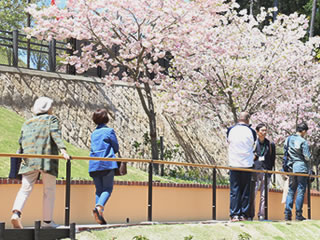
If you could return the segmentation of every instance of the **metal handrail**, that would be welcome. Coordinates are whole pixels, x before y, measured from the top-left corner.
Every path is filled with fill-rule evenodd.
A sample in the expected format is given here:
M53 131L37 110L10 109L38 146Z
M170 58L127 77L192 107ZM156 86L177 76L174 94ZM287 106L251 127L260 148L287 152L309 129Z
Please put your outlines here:
M12 34L12 31L1 30L0 28L0 32L11 34Z
M281 171L263 170L259 170L244 168L229 167L225 166L217 165L199 164L180 162L169 161L159 160L146 159L128 158L112 158L92 157L76 156L72 156L72 160L88 160L111 161L134 162L148 163L159 164L165 164L181 166L206 168L217 169L231 170L238 171L255 172L275 174L295 176L302 176L309 177L320 178L320 175L316 175L300 173L285 172ZM60 159L64 160L64 156L54 155L50 155L28 154L18 154L4 153L0 153L0 157L6 157L29 158L41 158Z
M14 39L12 38L11 38L0 36L0 39L4 40L11 41Z

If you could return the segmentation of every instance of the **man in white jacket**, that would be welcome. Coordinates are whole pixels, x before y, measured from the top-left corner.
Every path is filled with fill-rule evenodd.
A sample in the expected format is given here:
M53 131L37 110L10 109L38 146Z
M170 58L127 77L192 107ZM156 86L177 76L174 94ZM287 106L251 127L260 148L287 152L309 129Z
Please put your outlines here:
M237 124L229 128L227 132L227 137L229 145L228 153L229 155L229 166L237 168L252 168L254 160L254 145L257 137L255 131L250 127L249 123L250 115L246 112L240 112L239 119ZM251 172L242 171L230 170L230 218L232 222L247 220L248 216L249 205L250 195L250 186Z

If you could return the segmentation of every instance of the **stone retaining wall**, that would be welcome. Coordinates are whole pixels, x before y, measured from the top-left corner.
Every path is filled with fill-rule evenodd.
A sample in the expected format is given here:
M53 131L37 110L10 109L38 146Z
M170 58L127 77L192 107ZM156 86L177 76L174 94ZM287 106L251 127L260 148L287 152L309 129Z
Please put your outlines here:
M120 145L121 152L123 157L139 157L132 145L134 141L143 143L143 134L148 132L148 121L140 103L138 95L135 88L124 83L115 84L111 86L107 86L98 79L79 76L46 72L2 66L0 66L0 105L13 110L27 119L33 115L30 110L35 99L40 96L47 96L55 100L54 113L61 119L63 137L69 142L82 148L89 148L90 144L90 135L95 126L91 120L92 113L97 108L107 107L113 112L114 118L110 121L109 126L115 129ZM198 121L191 125L184 127L177 125L174 120L174 117L161 115L161 109L157 109L157 118L158 136L164 136L164 145L170 148L176 144L180 144L179 153L173 160L207 164L213 163L225 165L226 159L226 148L224 132L218 129L209 121ZM150 158L150 155L144 155L143 158ZM157 108L157 101L155 96L155 104Z

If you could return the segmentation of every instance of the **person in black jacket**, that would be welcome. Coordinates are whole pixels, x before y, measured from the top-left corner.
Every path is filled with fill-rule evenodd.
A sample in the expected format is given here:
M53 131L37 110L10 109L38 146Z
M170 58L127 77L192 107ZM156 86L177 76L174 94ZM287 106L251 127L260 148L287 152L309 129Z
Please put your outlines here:
M254 153L255 154L254 163L254 169L261 170L273 170L275 163L275 157L276 153L275 144L266 138L267 130L267 124L261 123L256 126L256 131L258 136ZM265 213L264 209L265 201L265 173L254 173L252 179L253 183L251 189L251 194L252 198L251 205L251 217L253 218L255 214L255 200L258 190L260 191L260 203L259 207L258 216L259 220L265 220ZM267 181L269 186L271 178L271 174L268 174L268 179Z

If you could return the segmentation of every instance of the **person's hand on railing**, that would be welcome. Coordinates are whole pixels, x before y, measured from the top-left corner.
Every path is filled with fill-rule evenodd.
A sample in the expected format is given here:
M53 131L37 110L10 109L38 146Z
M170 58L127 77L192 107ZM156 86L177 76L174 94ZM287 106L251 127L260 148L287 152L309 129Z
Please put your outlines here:
M63 156L66 160L70 160L71 158L68 153L67 153L65 149L61 149L61 152Z

